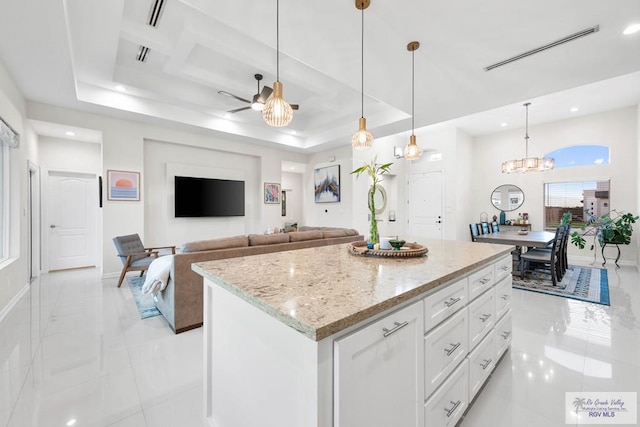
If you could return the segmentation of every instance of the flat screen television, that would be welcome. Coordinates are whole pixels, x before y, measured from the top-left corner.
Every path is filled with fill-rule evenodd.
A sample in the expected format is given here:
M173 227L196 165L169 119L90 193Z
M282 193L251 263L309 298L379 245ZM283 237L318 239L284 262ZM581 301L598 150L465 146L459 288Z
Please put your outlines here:
M175 217L214 217L245 216L245 185L244 181L175 176Z

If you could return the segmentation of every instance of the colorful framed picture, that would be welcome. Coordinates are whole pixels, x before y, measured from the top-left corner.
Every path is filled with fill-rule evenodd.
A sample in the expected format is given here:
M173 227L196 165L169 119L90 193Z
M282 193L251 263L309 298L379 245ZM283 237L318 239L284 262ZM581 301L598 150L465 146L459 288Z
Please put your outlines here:
M140 201L140 172L135 172L127 171L107 170L107 199L117 201Z
M280 204L281 190L281 185L278 183L268 183L264 182L264 204Z
M318 168L314 170L314 197L316 203L325 203L340 202L340 165L334 165L326 167Z

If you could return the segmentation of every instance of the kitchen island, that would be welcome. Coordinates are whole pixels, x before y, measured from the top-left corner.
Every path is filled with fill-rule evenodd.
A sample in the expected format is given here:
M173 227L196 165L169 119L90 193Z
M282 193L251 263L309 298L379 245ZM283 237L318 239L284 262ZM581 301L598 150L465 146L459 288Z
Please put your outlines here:
M214 427L259 426L370 426L406 425L425 426L429 408L440 400L439 394L455 389L462 396L443 411L449 420L459 419L470 400L468 359L474 350L489 348L494 355L497 314L495 298L499 283L509 283L506 300L510 297L511 246L435 240L419 242L430 248L427 256L416 258L381 258L354 256L348 253L346 244L237 258L194 264L192 269L204 277L205 416ZM475 307L483 313L478 314L481 331L472 332L470 314ZM432 356L441 360L430 359L430 342L449 341ZM485 370L494 366L497 358L493 355L486 364ZM510 342L510 321L506 337ZM438 366L438 372L433 373L431 366Z

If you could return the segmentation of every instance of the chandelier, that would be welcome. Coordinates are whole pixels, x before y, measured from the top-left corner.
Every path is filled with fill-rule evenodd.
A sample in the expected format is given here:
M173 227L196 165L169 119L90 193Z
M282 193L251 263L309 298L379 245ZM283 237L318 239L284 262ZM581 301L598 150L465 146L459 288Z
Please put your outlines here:
M523 173L535 171L546 171L554 168L555 161L553 158L545 157L528 157L528 143L529 139L528 130L528 108L531 103L524 103L526 110L525 137L524 136L526 148L525 158L506 161L502 163L502 173Z

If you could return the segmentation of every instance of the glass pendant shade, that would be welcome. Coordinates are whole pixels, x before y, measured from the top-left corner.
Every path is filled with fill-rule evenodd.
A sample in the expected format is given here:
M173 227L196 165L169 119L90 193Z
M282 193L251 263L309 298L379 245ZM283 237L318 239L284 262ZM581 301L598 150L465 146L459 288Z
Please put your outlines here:
M282 83L276 80L273 87L273 96L266 102L262 111L263 119L267 125L275 127L281 127L289 125L293 118L293 111L290 105L282 98Z
M410 137L410 141L408 145L404 148L404 158L408 160L415 160L421 158L422 154L422 149L417 145L416 140L416 136L412 134Z
M372 147L374 140L373 135L367 131L366 126L366 120L363 116L359 120L359 130L353 135L352 140L352 147L356 149L367 149Z
M524 158L520 159L509 160L502 163L501 168L502 173L522 173L538 171L546 171L554 169L555 161L553 158L541 157L528 157L528 142L529 138L528 131L528 108L531 103L524 103L526 110L525 135L525 143L526 149Z

